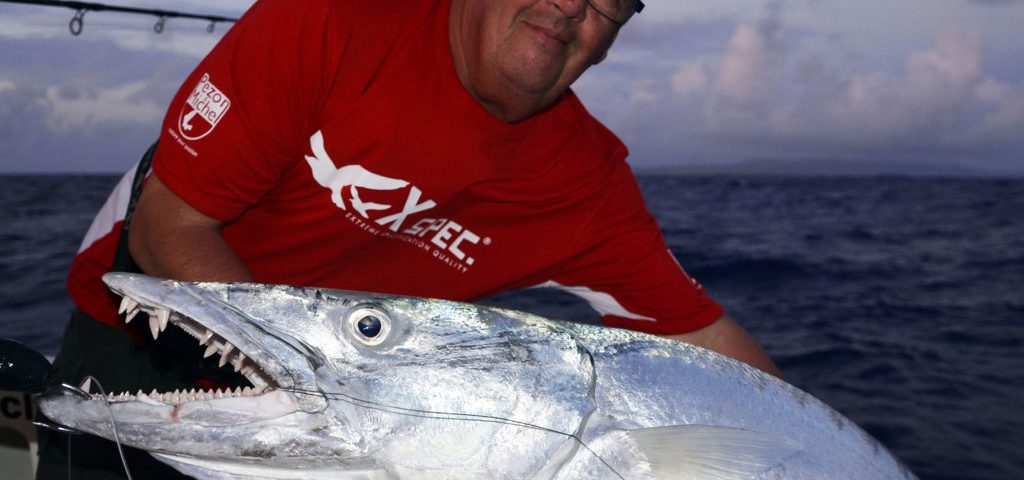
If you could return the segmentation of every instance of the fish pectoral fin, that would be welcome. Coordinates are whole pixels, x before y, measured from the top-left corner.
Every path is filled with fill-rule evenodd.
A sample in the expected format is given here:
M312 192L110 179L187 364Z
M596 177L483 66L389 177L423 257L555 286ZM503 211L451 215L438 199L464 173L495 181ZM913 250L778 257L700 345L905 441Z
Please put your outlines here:
M644 457L651 476L657 479L704 480L734 480L749 479L762 472L772 469L801 450L800 446L791 440L770 434L741 429L703 425L680 425L632 430L624 432L625 436Z

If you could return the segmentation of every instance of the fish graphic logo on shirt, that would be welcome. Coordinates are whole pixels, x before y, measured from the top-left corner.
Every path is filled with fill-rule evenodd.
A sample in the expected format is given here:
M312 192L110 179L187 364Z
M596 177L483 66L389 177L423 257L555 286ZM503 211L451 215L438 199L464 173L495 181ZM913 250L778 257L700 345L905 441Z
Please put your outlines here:
M342 189L348 185L351 196L349 200L353 209L360 213L364 218L369 218L369 212L389 209L392 205L362 201L359 194L359 188L365 188L375 190L394 190L403 188L409 185L408 181L388 177L374 173L359 165L348 165L338 168L325 150L322 133L318 130L310 139L311 150L315 156L304 156L310 166L314 179L322 186L331 190L331 197L334 204L343 210L347 210L346 204L342 196ZM406 211L406 215L433 208L436 204L432 200L419 204L419 190L413 186L415 198L413 202L416 205L412 211Z
M358 215L349 212L345 217L373 235L401 239L411 244L428 246L425 251L432 254L435 258L464 273L475 263L475 259L462 249L473 244L491 245L491 237L482 237L452 218L428 218L418 215L436 207L437 203L431 199L423 200L423 191L406 180L384 176L373 172L358 164L352 164L339 167L326 151L322 131L316 131L310 138L310 150L312 154L304 157L311 170L312 177L320 186L329 190L331 200L336 207L345 211L355 211ZM404 203L394 205L363 200L359 191L390 191L408 188Z

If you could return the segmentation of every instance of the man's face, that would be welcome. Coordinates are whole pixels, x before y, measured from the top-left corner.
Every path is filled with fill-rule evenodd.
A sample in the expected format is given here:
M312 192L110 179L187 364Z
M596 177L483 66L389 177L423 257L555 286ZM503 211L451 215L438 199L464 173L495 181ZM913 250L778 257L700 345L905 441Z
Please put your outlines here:
M518 121L545 107L558 98L589 66L602 60L615 38L618 27L588 7L586 0L452 0L450 35L454 60L462 83L487 109L505 121Z

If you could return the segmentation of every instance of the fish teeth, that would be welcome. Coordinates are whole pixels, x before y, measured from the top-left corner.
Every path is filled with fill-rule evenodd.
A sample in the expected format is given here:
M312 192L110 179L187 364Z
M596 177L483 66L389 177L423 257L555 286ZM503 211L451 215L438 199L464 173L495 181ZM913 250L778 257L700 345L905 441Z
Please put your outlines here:
M252 363L248 363L241 368L240 373L248 379L254 386L258 386L258 382L252 379L257 376L256 369Z
M87 393L90 393L91 383L91 377L86 377L82 382L80 386L81 390Z
M170 310L165 308L156 308L156 316L158 320L160 329L161 332L165 331L169 322L170 316Z
M105 399L110 402L116 402L135 401L148 403L159 402L172 405L200 401L209 401L217 399L245 397L252 397L262 394L267 388L247 386L238 386L233 389L229 387L208 390L195 388L187 389L176 389L172 392L161 393L156 388L147 393L140 390L133 394L128 392L110 393L104 396L94 394L94 398ZM91 380L87 379L81 384L84 391L91 384Z
M230 352L235 348L230 342L225 342L221 352L221 358L219 362L219 366L222 367L227 364Z
M128 296L124 296L121 302L119 307L118 314L122 314L129 311L133 310L138 304L138 302Z
M136 306L129 310L127 312L125 316L125 323L127 324L131 322L134 318L141 310L136 303Z
M247 377L248 379L258 391L262 392L264 390L269 387L269 384L265 381L263 377L255 368L251 368L250 373Z
M197 323L181 319L172 321L173 311L164 307L145 307L136 300L127 296L122 299L120 312L127 312L126 324L140 311L148 314L150 331L155 341L172 322L197 339L200 346L206 346L202 358L209 358L215 353L220 353L219 367L223 367L230 363L235 371L246 377L253 385L247 392L240 388L233 392L229 389L213 391L197 390L162 393L157 392L149 394L149 398L161 398L166 404L192 400L211 400L228 396L258 395L268 387L255 363L234 345L211 330Z
M159 333L163 330L161 330L159 321L156 316L150 315L149 318L149 322L150 330L152 334L154 340L157 340Z

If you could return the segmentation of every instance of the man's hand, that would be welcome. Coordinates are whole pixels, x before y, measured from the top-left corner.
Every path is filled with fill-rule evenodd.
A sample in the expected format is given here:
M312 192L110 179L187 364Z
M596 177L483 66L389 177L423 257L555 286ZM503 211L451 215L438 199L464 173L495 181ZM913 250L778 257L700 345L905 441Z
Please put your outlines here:
M180 280L221 281L254 281L253 275L224 240L220 233L223 223L205 215L189 205L169 189L153 174L145 183L135 210L129 233L129 248L133 258L146 274Z
M666 338L671 338L712 350L744 362L754 367L781 378L781 372L757 341L741 326L733 319L726 314L714 323L702 329L692 332L676 335L667 335Z

